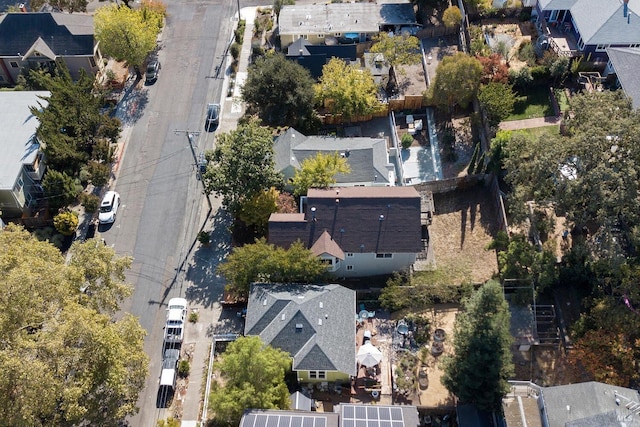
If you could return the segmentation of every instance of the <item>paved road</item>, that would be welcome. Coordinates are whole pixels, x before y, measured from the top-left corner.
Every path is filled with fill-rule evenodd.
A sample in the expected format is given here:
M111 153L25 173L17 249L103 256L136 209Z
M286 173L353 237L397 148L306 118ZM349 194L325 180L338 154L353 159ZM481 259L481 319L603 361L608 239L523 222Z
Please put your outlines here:
M108 244L113 244L119 254L129 254L135 258L126 279L134 285L134 294L123 306L123 310L138 316L141 324L148 332L144 350L150 355L151 361L147 385L139 401L140 413L129 421L131 426L154 427L158 418L165 418L164 410L156 408L157 384L161 364L162 337L166 305L170 297L185 296L184 271L185 260L202 224L203 198L200 183L196 178L193 156L185 132L176 134L175 130L203 130L205 103L220 99L222 80L211 78L217 65L222 61L233 23L231 17L235 9L235 3L219 0L196 2L180 0L168 2L168 16L158 54L162 67L157 83L133 92L126 105L127 123L131 127L124 155L119 166L115 189L121 194L123 205L114 226L102 233ZM213 134L204 132L194 140L196 154L213 147Z

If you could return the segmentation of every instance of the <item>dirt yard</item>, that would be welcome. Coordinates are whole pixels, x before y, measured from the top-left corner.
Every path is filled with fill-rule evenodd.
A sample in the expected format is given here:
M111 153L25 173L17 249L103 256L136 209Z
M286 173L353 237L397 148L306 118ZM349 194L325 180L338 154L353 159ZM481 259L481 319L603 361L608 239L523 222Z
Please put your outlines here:
M464 190L442 194L434 194L435 214L432 224L429 228L430 242L434 251L437 270L448 272L450 283L461 283L468 280L474 283L483 283L491 278L498 270L496 253L492 250L485 249L497 231L497 218L495 204L487 187L478 186Z

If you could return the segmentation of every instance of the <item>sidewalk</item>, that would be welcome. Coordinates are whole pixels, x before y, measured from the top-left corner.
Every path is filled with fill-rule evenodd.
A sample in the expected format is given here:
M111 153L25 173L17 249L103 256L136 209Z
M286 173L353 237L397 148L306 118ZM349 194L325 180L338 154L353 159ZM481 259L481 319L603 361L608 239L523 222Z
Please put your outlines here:
M501 122L498 127L502 130L516 130L534 128L557 125L561 124L561 116L546 116L548 117L543 117L528 119L508 121Z
M180 396L182 400L182 419L181 426L186 427L196 426L201 417L203 412L203 395L206 382L206 375L212 362L209 358L210 347L212 340L209 328L218 321L221 311L218 304L214 307L205 307L192 304L191 309L198 309L201 317L196 324L187 326L185 343L188 343L191 356L190 364L192 369L189 378L189 384L184 395ZM229 88L231 56L227 54L221 98L221 121L216 133L229 132L237 127L237 121L244 115L244 106L241 100L241 86L246 79L251 51L251 41L253 32L256 7L241 8L241 16L246 22L245 31L233 93L233 97L226 97ZM210 230L214 228L214 218L210 215L204 230ZM204 206L203 217L204 221L207 207ZM201 258L198 262L205 262Z

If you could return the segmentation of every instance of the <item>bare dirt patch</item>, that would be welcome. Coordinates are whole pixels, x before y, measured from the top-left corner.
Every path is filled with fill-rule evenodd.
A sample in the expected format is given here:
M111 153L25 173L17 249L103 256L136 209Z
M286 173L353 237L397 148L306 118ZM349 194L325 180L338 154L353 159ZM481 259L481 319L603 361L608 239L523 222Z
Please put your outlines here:
M534 26L531 22L518 22L506 23L495 20L483 20L482 23L483 30L496 40L509 40L505 43L509 49L506 57L509 67L514 70L519 70L528 64L519 60L517 54L521 44L530 42L537 37L537 32Z
M455 154L455 161L451 162L447 161L443 161L442 168L444 179L459 177L467 174L467 168L472 157L475 146L472 133L470 116L462 116L451 119L455 140L454 146ZM441 158L446 159L446 156L441 156Z
M488 280L498 271L497 260L495 251L485 249L497 232L497 216L495 204L487 187L479 186L468 189L441 194L434 194L435 214L432 224L429 228L430 242L434 250L437 270L446 271L451 283L461 283L467 281L474 283L483 283Z

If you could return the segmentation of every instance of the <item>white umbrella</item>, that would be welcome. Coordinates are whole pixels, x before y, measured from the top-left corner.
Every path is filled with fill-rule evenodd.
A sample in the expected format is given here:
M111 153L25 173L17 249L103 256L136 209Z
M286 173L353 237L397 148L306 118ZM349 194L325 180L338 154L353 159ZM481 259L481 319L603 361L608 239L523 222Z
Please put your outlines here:
M375 366L381 362L382 358L382 353L379 349L375 347L369 342L365 343L367 344L362 345L359 349L357 356L357 361L362 365L367 367L371 367Z

